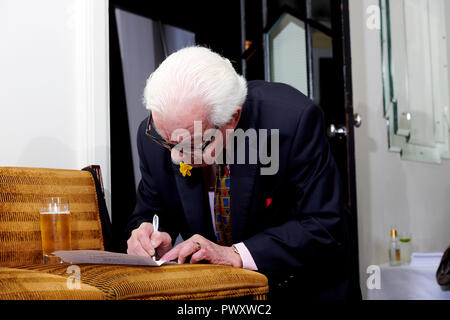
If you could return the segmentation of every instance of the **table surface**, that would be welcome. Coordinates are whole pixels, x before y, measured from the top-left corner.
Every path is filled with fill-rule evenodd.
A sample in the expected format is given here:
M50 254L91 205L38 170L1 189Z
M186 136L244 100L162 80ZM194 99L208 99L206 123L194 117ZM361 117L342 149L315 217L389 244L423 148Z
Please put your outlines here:
M381 289L368 289L367 296L367 300L450 300L450 290L445 290L436 282L436 271L439 265L421 266L402 265L400 266L391 266L388 264L383 264L379 266L380 270Z

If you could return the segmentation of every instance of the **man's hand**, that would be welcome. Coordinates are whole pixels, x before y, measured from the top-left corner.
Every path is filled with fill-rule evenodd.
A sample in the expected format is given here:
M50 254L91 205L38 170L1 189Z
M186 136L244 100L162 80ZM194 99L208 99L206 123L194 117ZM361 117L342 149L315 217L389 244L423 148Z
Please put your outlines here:
M161 260L168 261L178 259L178 263L182 264L185 262L187 257L191 256L190 263L197 263L201 261L207 261L213 264L228 265L236 267L242 267L242 261L240 255L235 252L232 247L221 246L214 243L199 235L195 235L187 240L179 244L160 258Z
M151 223L143 222L137 229L133 230L131 236L127 242L128 248L126 253L143 256L152 256L155 254L155 250L157 247L157 260L161 257L166 253L172 248L172 240L169 234L165 232L154 231L153 225Z

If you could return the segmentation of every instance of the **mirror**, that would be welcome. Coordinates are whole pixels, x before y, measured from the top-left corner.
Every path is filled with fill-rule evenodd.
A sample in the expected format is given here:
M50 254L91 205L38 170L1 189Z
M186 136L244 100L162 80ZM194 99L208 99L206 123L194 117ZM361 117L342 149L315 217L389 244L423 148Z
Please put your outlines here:
M308 88L307 46L305 24L304 22L289 14L284 13L269 31L266 36L267 50L266 55L268 59L266 79L273 82L282 82L290 85L297 89L307 96L309 95Z
M382 28L381 30L384 98L384 115L387 120L389 150L400 153L402 159L439 163L444 159L450 159L449 146L449 84L447 27L445 17L448 5L445 0L380 0Z

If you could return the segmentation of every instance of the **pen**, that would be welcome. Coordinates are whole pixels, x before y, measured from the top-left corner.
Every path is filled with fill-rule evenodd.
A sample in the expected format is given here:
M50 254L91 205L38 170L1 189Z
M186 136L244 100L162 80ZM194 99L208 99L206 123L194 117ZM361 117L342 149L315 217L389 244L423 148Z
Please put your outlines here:
M152 223L153 225L153 230L154 228L153 232L157 232L159 227L159 218L157 214L154 214ZM156 260L156 248L155 249L154 248L155 252L153 257L153 260L157 261Z

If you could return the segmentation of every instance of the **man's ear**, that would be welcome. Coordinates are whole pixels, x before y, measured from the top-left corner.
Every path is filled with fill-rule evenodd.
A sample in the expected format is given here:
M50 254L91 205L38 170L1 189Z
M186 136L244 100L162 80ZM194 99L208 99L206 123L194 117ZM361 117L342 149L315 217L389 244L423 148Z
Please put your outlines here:
M233 129L235 129L240 119L240 118L242 111L242 107L237 107L237 108L232 118L229 122L229 127Z

